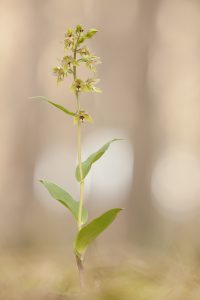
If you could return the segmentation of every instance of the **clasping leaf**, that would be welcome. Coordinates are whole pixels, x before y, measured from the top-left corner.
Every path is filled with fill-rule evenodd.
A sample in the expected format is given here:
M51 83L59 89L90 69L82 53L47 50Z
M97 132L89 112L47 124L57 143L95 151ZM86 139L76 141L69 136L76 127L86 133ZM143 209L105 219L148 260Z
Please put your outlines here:
M82 164L83 179L84 178L85 178L89 172L91 168L93 163L94 163L101 158L101 157L106 151L109 147L111 143L122 139L113 139L104 145L97 151L89 156ZM80 182L81 180L80 175L79 166L77 166L75 175L77 180L78 181Z
M74 250L76 254L80 257L82 257L90 243L96 239L115 219L117 215L122 209L120 208L113 208L115 209L111 209L97 218L92 221L81 229L78 233L76 239L74 243Z
M61 203L66 207L67 207L77 221L78 221L78 214L79 206L79 202L75 201L70 194L60 187L53 183L46 180L40 180L41 183L45 186L52 197ZM82 224L84 224L86 223L88 218L88 214L87 210L83 207L82 214Z

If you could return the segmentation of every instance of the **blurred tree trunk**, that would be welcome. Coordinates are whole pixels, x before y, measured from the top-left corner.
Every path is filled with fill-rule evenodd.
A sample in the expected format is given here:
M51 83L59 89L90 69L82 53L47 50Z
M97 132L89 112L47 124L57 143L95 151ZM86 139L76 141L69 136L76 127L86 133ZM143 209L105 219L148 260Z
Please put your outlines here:
M37 156L39 139L39 134L37 118L41 116L28 97L36 94L37 88L36 77L38 53L40 46L36 43L39 39L37 35L42 35L42 31L40 25L40 1L28 1L24 0L18 1L7 0L0 3L1 35L4 42L1 46L0 52L1 56L1 73L2 77L0 82L1 88L1 127L1 143L0 158L1 170L5 171L0 176L0 191L1 195L0 208L0 244L23 243L28 241L29 229L31 212L34 197L32 184L35 161Z
M152 164L155 152L155 148L157 147L152 128L153 128L154 109L148 87L148 72L149 56L151 48L154 42L155 24L157 10L160 0L148 1L143 0L139 2L139 12L137 28L135 34L135 40L132 51L134 54L134 87L136 96L135 105L136 109L134 126L132 140L134 148L134 167L133 184L128 205L129 222L128 227L130 237L142 243L149 241L149 236L152 240L152 233L154 229L154 222L156 213L152 206L151 200L150 183Z
M154 133L152 132L153 108L150 94L148 90L148 74L149 52L154 41L155 19L158 6L160 2L159 0L147 1L146 0L134 1L127 0L122 3L114 0L109 2L109 11L104 1L98 1L94 2L89 0L85 0L85 10L91 24L95 16L94 22L100 25L103 32L103 40L101 40L101 35L99 35L99 43L98 47L103 60L104 67L106 71L101 75L102 79L101 85L105 84L104 99L106 98L106 103L100 103L98 107L99 117L101 117L101 126L119 128L128 133L134 152L134 168L133 185L129 194L126 200L127 204L124 214L125 222L128 226L129 240L146 241L149 231L153 230L154 219L156 212L153 210L150 197L150 179L152 162L155 148ZM111 118L103 113L106 111L111 112Z

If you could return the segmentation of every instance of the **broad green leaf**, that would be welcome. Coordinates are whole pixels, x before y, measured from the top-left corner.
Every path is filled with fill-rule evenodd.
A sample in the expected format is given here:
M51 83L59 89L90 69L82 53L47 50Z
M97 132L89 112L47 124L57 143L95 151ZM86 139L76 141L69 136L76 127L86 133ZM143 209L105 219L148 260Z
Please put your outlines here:
M30 99L39 99L47 101L49 103L55 107L59 109L69 115L74 116L77 114L74 112L69 111L68 109L54 102L53 102L45 97L43 96L36 96L34 97L30 97Z
M122 139L113 139L104 145L97 151L89 156L82 164L83 179L84 178L85 178L89 172L91 168L93 163L94 163L101 158L101 157L106 151L109 147L112 142L117 141ZM76 172L75 174L76 178L80 183L80 175L79 166L77 166L76 168Z
M78 232L74 245L74 249L77 255L80 256L84 255L85 252L90 243L96 239L114 220L119 212L123 209L119 208L114 208L101 215L101 216L95 219L85 226Z
M68 208L75 218L77 221L78 219L78 214L79 206L79 202L75 201L70 194L66 192L66 191L55 184L46 180L40 180L41 183L45 186L52 197L61 203L66 207ZM84 208L83 207L82 216L82 224L85 224L87 221L88 217L88 213L86 209Z

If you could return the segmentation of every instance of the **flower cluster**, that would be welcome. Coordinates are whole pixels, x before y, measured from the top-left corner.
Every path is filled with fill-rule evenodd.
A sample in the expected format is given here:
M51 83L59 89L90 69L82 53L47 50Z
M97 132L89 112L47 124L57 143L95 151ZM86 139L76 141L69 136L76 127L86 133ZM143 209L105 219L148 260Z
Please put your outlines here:
M73 75L74 81L71 86L71 90L75 93L86 92L101 92L101 90L94 85L99 81L99 80L94 77L84 80L77 78L76 73L76 68L80 66L80 64L84 64L94 75L96 71L96 64L101 63L100 58L92 54L88 48L83 43L84 41L93 37L97 33L97 29L90 29L85 34L83 26L79 24L75 29L69 28L65 35L64 44L64 48L65 54L62 59L59 66L53 67L53 72L57 79L57 83L62 82L69 74Z

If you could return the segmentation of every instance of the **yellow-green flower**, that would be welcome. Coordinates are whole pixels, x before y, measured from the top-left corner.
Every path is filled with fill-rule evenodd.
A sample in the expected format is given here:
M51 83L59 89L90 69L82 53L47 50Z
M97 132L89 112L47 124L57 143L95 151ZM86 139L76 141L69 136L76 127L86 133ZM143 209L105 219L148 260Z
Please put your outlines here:
M66 74L63 68L58 66L53 68L53 73L57 78L57 83L58 83L64 80L64 78L66 75Z
M77 51L81 56L90 55L90 53L89 49L85 46L77 50Z
M71 90L78 93L82 91L83 91L85 85L84 81L78 78L76 79L75 80L71 86Z
M74 124L77 124L78 122L79 121L84 122L84 121L92 123L90 122L93 122L93 120L91 116L86 112L82 110L78 112L74 117Z
M92 92L101 93L101 89L98 88L94 85L99 82L99 79L95 78L90 78L86 80L84 88L84 92Z
M65 33L64 46L65 50L66 50L71 47L73 47L75 39L75 34L74 30L70 28L69 30L68 28L66 35Z
M67 73L73 73L73 68L74 66L78 66L79 65L77 61L71 56L65 55L67 56L64 56L61 63L64 71Z

